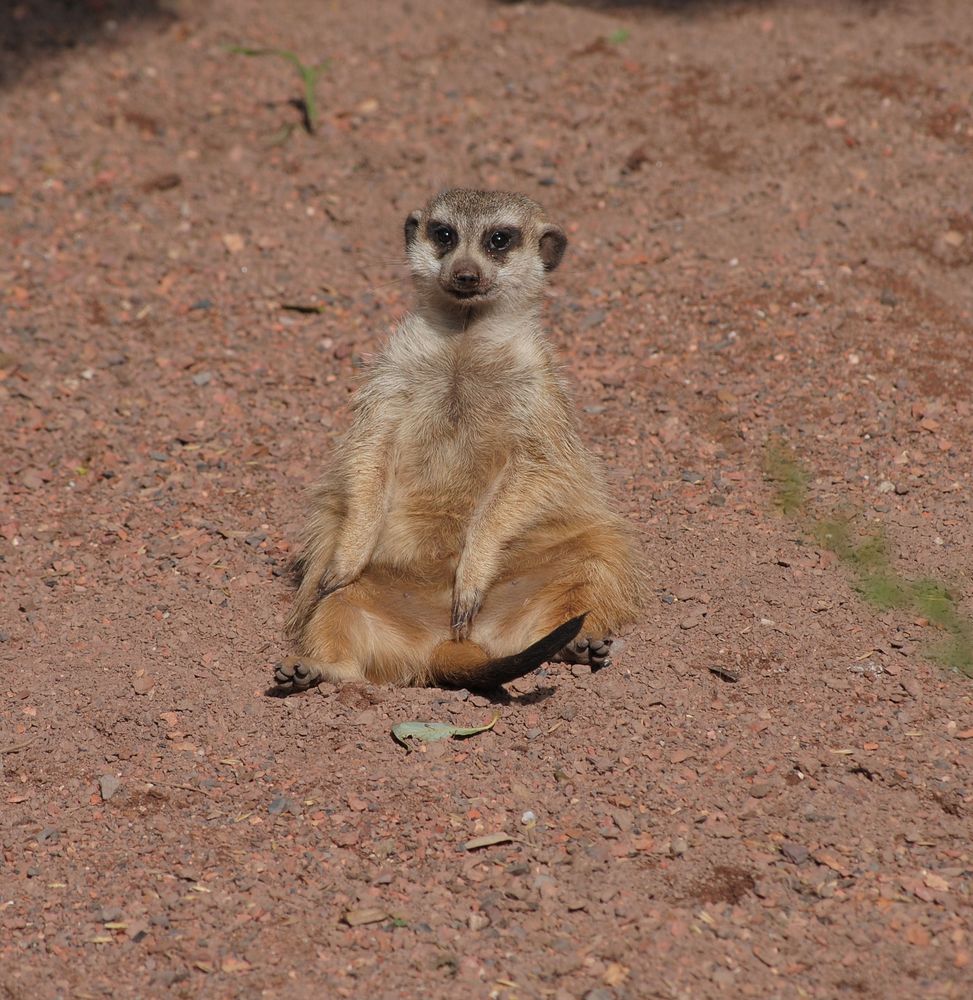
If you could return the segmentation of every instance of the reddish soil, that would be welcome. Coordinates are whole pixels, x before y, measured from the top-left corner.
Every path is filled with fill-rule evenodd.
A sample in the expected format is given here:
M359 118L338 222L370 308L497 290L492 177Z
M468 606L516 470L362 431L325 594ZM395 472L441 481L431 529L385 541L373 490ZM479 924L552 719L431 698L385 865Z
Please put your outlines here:
M909 609L881 613L857 594L847 567L776 510L761 468L766 441L783 434L809 467L814 510L854 509L859 526L884 526L899 574L948 581L964 615L972 615L973 23L966 0L833 3L460 4L445 2L12 0L0 15L0 399L4 432L0 501L0 997L192 997L965 998L973 992L972 682L928 657L937 630ZM289 597L285 568L304 515L303 495L343 426L359 369L410 303L400 249L402 219L438 187L455 183L522 190L568 227L572 247L549 292L548 324L575 378L583 434L612 472L622 505L641 527L653 598L612 671L554 666L513 685L494 731L409 753L390 739L391 725L411 718L481 723L494 704L461 692L344 687L283 699L265 695ZM313 137L300 130L298 75L285 61L230 54L232 43L279 47L331 65L319 80L320 126ZM467 840L497 831L511 841L466 851Z

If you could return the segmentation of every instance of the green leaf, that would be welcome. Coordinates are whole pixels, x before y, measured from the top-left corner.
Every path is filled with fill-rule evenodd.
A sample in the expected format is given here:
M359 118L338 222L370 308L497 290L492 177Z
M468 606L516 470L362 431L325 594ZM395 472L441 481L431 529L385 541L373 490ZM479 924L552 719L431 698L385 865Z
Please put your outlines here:
M403 746L409 747L407 739L414 739L424 742L434 742L449 738L466 738L492 729L500 717L498 710L486 724L476 727L461 727L447 723L415 721L399 723L392 728L392 735Z
M618 29L617 29L606 38L608 42L615 45L622 44L630 38L631 33L629 29L623 27Z

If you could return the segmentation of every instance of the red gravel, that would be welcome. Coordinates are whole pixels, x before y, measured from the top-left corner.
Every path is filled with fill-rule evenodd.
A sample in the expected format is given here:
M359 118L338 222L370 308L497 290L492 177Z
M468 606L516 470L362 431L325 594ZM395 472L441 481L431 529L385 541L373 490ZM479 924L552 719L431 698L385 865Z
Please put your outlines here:
M17 0L0 13L0 400L4 431L0 493L0 997L94 997L768 997L967 998L971 992L971 682L926 657L937 631L911 610L880 612L860 598L845 567L774 510L760 467L766 441L782 433L809 466L815 510L849 509L888 534L899 574L947 580L966 616L971 604L973 22L965 0L834 3L461 4L432 0L375 4ZM490 718L489 701L437 690L327 689L284 700L264 695L289 596L283 571L303 518L302 491L322 465L362 363L410 301L399 252L403 217L446 182L522 189L567 226L572 247L550 290L548 322L576 379L584 434L615 475L621 501L641 527L655 596L613 671L554 667L514 685L494 731L408 754L388 734L396 721L439 718L470 726ZM232 43L280 47L331 65L319 83L320 127L313 137L299 130L299 79L286 61L229 54ZM466 841L498 831L512 840L468 851Z

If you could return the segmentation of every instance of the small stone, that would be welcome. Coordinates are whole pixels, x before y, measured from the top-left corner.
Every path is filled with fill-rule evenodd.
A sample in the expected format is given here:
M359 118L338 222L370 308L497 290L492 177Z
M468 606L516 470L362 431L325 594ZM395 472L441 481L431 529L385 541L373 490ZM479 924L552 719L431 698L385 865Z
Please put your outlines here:
M681 475L682 481L692 484L698 484L703 482L705 478L703 474L699 472L691 470L684 470Z
M141 695L147 695L155 685L155 680L151 675L141 672L132 679L132 687L136 694Z
M773 789L773 785L765 782L759 782L752 785L749 793L751 797L759 799L766 797Z
M596 308L591 310L582 317L579 323L579 330L587 330L599 325L605 318L605 309Z
M965 235L955 230L948 230L942 237L944 243L953 247L958 247L962 245L965 239Z
M120 779L116 775L107 774L99 777L99 784L101 797L103 801L108 801L116 794L121 785Z
M491 922L489 916L483 913L476 912L470 914L467 918L467 926L472 931L479 931L484 929L489 926Z
M889 493L895 491L895 484L888 480L882 480L878 486L878 491L883 494Z
M794 843L785 841L780 846L780 851L788 860L797 865L802 864L807 861L810 856L809 850L804 846Z
M388 914L385 910L375 907L364 907L347 911L342 918L348 926L354 927L383 921L387 919Z
M196 374L192 376L192 382L197 386L201 387L206 385L211 381L213 376L211 372L205 371Z
M676 836L671 839L669 851L670 855L674 857L679 857L685 854L688 850L689 846L687 840L680 836Z
M279 815L287 811L295 815L300 814L300 806L293 800L283 795L279 795L272 800L268 807L268 812L272 815Z

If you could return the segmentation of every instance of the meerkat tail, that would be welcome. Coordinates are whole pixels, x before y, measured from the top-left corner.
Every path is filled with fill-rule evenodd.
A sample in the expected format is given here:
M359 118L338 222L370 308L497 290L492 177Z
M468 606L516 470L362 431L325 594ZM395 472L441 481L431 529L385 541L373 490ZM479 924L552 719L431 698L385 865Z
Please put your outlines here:
M451 645L459 649L475 644L467 643L442 643L434 655L433 674L436 683L482 691L491 691L536 669L542 664L549 661L579 634L587 614L582 614L564 623L519 653L492 660L474 659L465 651L458 656L450 656L448 650Z

